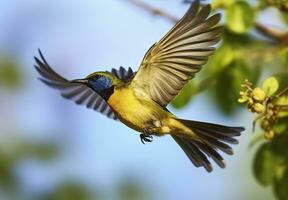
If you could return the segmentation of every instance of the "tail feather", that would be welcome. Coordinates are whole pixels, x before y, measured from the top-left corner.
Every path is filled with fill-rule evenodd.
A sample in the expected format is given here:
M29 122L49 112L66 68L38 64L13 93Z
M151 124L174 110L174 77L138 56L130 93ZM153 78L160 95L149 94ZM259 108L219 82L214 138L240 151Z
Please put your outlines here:
M242 131L246 130L242 127L233 127L216 124L204 122L195 121L187 120L180 119L181 122L188 126L192 126L196 128L209 128L220 134L224 135L225 136L229 136L233 137L236 136L240 136Z
M211 172L213 170L212 166L210 162L207 158L204 153L202 153L199 149L194 143L189 141L184 138L183 138L176 136L172 136L174 139L182 149L191 161L196 167L200 167L202 166L209 172Z
M200 135L200 139L207 144L211 145L210 146L220 150L223 152L227 153L225 154L233 155L233 151L231 147L225 143L222 142L217 139L215 139L208 137L205 135ZM197 133L198 133L202 134L203 133L199 131L197 130L196 129ZM199 137L199 134L198 135Z
M213 130L215 131L208 130L199 126L198 128L197 126L197 128L202 135L209 138L223 141L224 142L232 144L237 144L239 143L238 140L230 136L225 135L217 132L217 131Z
M215 124L210 123L193 121L178 119L181 122L186 126L190 128L197 136L197 138L188 138L184 136L176 135L171 136L176 141L196 167L204 167L210 173L213 169L211 164L207 157L207 156L213 159L221 168L225 168L225 163L223 157L217 152L220 150L225 153L231 155L233 154L233 149L226 143L233 144L238 144L238 140L233 137L240 136L242 131L245 129L241 127L231 127Z
M221 168L225 168L226 165L225 164L223 157L216 151L211 147L200 142L196 141L194 142L197 143L198 148L200 149L206 154L214 160Z

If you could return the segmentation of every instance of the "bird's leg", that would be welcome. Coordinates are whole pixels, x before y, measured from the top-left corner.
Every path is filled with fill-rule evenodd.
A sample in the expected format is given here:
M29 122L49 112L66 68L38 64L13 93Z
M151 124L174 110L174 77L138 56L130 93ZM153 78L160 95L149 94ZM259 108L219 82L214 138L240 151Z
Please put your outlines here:
M140 134L140 138L142 143L145 144L145 142L152 142L153 140L153 136L151 135L157 135L156 133L156 129L159 128L159 127L161 124L159 121L155 121L153 120L151 124L147 126L143 129L143 133ZM160 125L158 124L160 123Z
M144 133L141 133L140 136L141 141L144 145L146 141L147 142L152 142L153 140L153 136L152 135L148 135Z
M142 143L145 144L145 142L152 142L153 140L153 135L152 137L153 132L151 132L151 129L155 128L151 125L152 126L148 126L143 129L143 133L140 134L140 138Z

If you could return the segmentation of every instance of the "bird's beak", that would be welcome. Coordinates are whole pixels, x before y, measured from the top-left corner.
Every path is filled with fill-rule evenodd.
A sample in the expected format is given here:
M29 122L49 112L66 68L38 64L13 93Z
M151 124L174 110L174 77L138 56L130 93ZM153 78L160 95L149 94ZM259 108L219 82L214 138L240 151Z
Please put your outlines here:
M77 83L88 84L88 80L86 79L77 79L70 81L73 83Z

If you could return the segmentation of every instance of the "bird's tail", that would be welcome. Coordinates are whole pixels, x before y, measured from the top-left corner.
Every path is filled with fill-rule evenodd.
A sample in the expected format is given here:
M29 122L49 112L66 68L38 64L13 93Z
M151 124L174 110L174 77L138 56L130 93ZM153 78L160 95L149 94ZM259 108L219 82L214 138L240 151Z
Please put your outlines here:
M211 164L207 157L207 156L213 159L221 168L225 167L224 159L222 157L218 152L219 150L227 154L232 155L233 153L232 148L226 143L233 144L238 144L238 140L233 137L239 136L244 129L243 127L231 127L215 124L203 122L193 121L188 120L178 119L182 124L191 129L193 133L197 136L197 139L192 137L191 138L183 136L176 135L172 135L173 139L176 141L196 167L204 167L210 173L213 169Z

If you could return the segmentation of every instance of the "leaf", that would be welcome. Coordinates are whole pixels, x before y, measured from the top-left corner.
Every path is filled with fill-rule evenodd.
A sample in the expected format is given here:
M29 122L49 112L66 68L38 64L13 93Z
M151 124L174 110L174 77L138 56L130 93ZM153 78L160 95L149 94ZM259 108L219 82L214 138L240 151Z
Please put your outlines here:
M234 66L234 61L229 67L228 69L227 69L217 77L217 81L215 85L216 86L210 89L212 89L212 93L216 101L217 105L225 114L230 115L234 113L236 106L235 101L237 104L238 93L239 92L235 91L235 87L233 76L233 70L230 69Z
M273 124L273 129L276 134L282 134L286 131L284 130L287 130L287 118L283 120L281 119L276 121L278 122L274 125Z
M274 77L272 76L264 80L262 87L266 95L269 96L273 95L278 89L279 88L279 84L277 79Z
M283 96L278 99L277 100L277 105L288 105L288 94L287 96Z
M276 104L281 106L285 106L288 107L288 94L287 96L283 96L278 99L277 100ZM280 110L277 116L279 118L288 117L288 109L284 109Z
M280 135L279 135L270 142L271 146L271 148L275 157L273 158L275 158L274 162L280 164L278 165L282 165L286 163L287 166L288 162L288 153L287 149L288 143L288 134L282 134ZM287 123L287 119L288 118L284 119Z
M9 89L16 89L22 86L22 79L21 72L13 59L7 56L6 57L2 56L0 58L0 86Z
M265 186L271 185L276 175L277 170L281 165L279 164L282 164L284 159L282 156L276 155L273 152L273 151L272 147L270 143L265 143L257 150L254 161L253 166L253 171L257 181L262 185Z
M288 13L286 12L285 14L283 11L282 16L282 18L284 22L288 25Z
M234 2L234 0L213 0L211 3L211 5L213 9L224 8L229 6L233 4Z
M172 102L171 105L175 108L179 109L182 108L188 104L192 98L195 91L195 87L194 89L193 85L191 81L189 82L188 82L176 97Z
M70 181L72 182L65 182L59 185L55 189L48 192L48 193L41 196L37 199L50 200L91 200L92 194L90 194L90 191L84 186L86 185L81 185L80 183L74 182Z
M234 32L239 34L243 34L248 32L249 28L253 25L254 19L254 12L252 8L247 2L243 1L239 1L235 3L228 7L226 15L226 22L229 29Z
M261 185L266 186L270 185L273 181L275 175L274 172L273 156L272 152L268 143L267 143L265 144L264 144L257 150L254 161L253 167L253 171L257 181L261 184Z
M139 200L150 199L148 194L146 190L139 181L129 178L127 179L120 184L118 190L118 198L116 199L123 200Z
M224 71L215 78L216 82L215 86L211 88L212 93L216 101L215 101L219 107L224 113L229 115L233 114L240 105L238 104L239 92L242 90L241 85L245 79L250 79L253 83L257 79L259 74L258 67L249 65L248 63L241 59L237 59L232 62Z
M217 50L213 56L209 59L208 66L204 68L205 72L206 70L208 74L216 74L222 71L227 67L235 60L235 56L234 52L235 52L231 47L230 45L223 43Z
M278 87L277 93L281 92L282 91L288 87L288 62L285 70L284 68L284 70L285 72L274 74L273 77L275 77L277 80L279 84L279 89ZM287 93L284 95L288 95L288 91Z
M275 181L273 188L273 190L278 199L279 200L287 200L288 198L288 168L284 171L283 169L285 169L284 167L282 170L283 170L282 174L283 174L282 177L281 177Z

